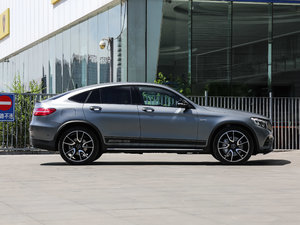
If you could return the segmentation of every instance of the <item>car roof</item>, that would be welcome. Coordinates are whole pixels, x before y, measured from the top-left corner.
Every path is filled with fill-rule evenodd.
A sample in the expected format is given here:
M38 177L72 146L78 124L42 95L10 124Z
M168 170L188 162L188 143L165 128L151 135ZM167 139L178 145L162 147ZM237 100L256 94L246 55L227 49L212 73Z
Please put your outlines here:
M165 85L155 84L151 83L135 82L117 82L113 83L104 83L91 85L82 87L72 90L56 95L46 100L54 100L60 98L58 99L64 100L62 99L67 99L73 96L81 93L87 91L92 90L98 88L110 87L119 86L140 86L159 87L163 88L174 92L175 90Z
M175 90L165 85L155 84L151 83L135 82L116 82L114 83L104 83L91 85L83 87L81 87L70 91L65 95L72 95L87 91L97 88L109 87L118 86L147 86L160 87L168 89L173 91Z
M189 99L185 96L173 89L165 85L157 84L153 83L133 82L116 82L114 83L106 83L96 84L78 88L73 90L68 91L45 100L42 102L46 102L46 101L59 99L63 101L66 100L75 95L88 91L98 88L110 87L117 86L143 86L154 87L158 87L169 90L169 91L174 92L181 97L186 100L191 104L195 106L196 104L194 103Z

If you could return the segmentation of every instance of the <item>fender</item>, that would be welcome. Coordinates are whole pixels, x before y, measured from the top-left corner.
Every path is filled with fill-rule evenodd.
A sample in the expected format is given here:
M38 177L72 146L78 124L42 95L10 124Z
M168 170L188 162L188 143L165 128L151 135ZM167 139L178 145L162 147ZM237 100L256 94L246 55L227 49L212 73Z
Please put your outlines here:
M61 132L66 126L74 123L75 125L75 123L80 124L85 124L89 126L93 127L94 131L95 129L99 138L100 143L103 145L105 144L104 139L102 134L100 130L93 124L87 121L83 120L71 120L69 121L68 121L62 124L58 129L54 138L56 145L58 140L57 139Z
M207 148L208 152L211 152L210 146L211 148L212 141L217 130L218 130L222 127L230 126L231 125L235 125L243 127L247 129L250 133L250 134L253 138L253 140L255 144L255 150L258 145L258 140L256 134L255 136L255 132L248 124L238 121L224 121L226 122L222 122L216 125L213 130L212 130L208 139Z

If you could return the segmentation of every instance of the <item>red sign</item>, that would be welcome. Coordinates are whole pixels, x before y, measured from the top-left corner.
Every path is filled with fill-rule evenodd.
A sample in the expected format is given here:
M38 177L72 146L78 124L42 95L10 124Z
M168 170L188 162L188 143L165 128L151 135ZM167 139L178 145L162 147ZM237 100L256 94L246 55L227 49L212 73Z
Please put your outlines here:
M9 110L12 107L13 103L12 105L12 100L9 96L3 95L1 96L0 97L0 110L5 111Z

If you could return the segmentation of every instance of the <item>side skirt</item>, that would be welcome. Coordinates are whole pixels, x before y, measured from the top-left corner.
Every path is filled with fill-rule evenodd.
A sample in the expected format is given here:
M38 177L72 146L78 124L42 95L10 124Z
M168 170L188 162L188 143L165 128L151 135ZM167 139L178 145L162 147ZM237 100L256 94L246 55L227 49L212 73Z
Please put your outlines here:
M206 149L177 149L159 148L109 148L109 147L103 152L106 153L127 153L134 154L153 153L167 153L186 154L208 154L210 153L204 150Z
M206 147L207 141L203 140L190 140L162 139L142 138L144 139L139 138L117 137L105 137L105 142L106 148L128 148L132 149L139 148L148 149L157 149L156 151L159 149L195 149L200 150L198 149L203 149Z

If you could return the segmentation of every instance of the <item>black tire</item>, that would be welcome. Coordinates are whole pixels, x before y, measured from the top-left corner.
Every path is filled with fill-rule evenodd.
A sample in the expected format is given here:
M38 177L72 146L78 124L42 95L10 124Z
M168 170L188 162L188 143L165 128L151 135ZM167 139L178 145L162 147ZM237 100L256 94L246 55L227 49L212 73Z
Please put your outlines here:
M213 140L213 150L212 155L223 164L231 165L242 164L248 161L253 153L254 149L254 142L252 137L247 130L241 127L237 126L229 126L231 127L226 127L217 132Z
M81 126L76 126L68 129L64 131L61 135L59 139L58 145L58 149L62 158L69 164L74 165L84 165L92 163L96 158L99 155L100 149L98 137L92 132L86 128Z
M93 161L96 161L97 160L102 156L103 152L104 151L99 150L98 153Z

